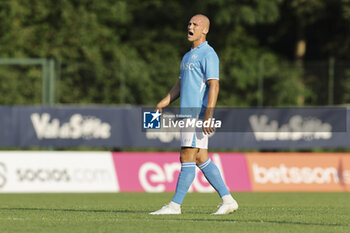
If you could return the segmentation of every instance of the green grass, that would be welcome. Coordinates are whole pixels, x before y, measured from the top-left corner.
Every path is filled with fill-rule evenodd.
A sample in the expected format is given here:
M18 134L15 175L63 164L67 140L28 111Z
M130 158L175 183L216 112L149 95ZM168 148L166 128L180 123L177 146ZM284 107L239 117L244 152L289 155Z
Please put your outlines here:
M233 194L240 206L239 210L233 214L221 216L211 216L220 200L217 194L207 194L191 193L186 196L182 209L183 214L174 216L150 216L149 212L158 209L172 198L172 193L151 194L147 193L119 193L115 194L0 194L0 232L38 232L116 232L131 233L140 232L206 232L210 233L223 232L313 232L350 232L350 193L239 193Z

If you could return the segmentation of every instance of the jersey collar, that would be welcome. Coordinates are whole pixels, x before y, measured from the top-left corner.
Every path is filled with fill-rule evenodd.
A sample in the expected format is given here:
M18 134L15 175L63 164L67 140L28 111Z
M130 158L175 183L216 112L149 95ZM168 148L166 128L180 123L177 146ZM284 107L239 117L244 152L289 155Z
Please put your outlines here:
M208 41L205 41L203 42L195 48L190 50L192 50L192 51L196 49L198 49L208 44Z

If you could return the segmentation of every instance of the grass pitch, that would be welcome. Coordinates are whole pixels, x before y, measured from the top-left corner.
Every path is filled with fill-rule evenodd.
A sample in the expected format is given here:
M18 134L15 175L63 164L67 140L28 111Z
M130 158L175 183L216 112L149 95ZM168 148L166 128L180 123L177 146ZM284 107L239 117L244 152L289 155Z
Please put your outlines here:
M120 232L124 233L147 232L206 232L210 233L221 232L318 232L350 232L350 193L233 193L240 206L237 212L229 215L219 216L211 216L220 200L216 193L208 194L191 193L186 196L182 209L183 215L163 216L152 216L147 213L158 209L171 200L173 193L154 194L146 193L117 193L115 194L0 194L0 232L36 232L75 232Z

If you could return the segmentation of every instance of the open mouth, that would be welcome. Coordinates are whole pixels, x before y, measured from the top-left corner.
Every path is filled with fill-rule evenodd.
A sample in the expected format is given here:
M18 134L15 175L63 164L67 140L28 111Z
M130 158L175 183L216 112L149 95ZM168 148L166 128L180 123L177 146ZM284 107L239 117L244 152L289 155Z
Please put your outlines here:
M188 36L193 36L193 32L189 31L188 32Z

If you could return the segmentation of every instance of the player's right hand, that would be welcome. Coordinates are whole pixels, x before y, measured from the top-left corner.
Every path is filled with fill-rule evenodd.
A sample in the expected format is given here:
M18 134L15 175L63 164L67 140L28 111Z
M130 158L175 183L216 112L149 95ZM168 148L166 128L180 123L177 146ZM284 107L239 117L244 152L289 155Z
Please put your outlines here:
M155 109L155 111L160 111L158 112L162 113L162 106L161 108L158 104Z

